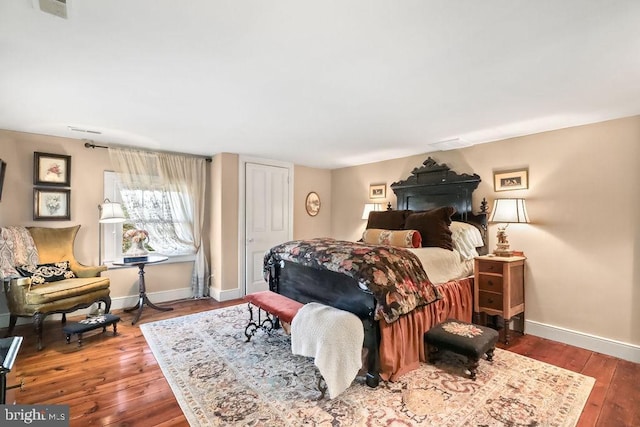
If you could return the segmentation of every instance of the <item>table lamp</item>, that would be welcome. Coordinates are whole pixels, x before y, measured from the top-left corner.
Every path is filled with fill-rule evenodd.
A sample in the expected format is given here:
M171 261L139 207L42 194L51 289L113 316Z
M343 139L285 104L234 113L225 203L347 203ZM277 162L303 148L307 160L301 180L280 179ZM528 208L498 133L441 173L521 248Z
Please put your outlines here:
M99 222L100 226L99 235L99 260L98 265L102 265L102 224L109 223L123 223L126 219L121 204L112 202L108 199L105 199L103 203L98 206L100 213L100 217Z
M381 211L382 209L382 204L374 203L366 203L363 210L362 217L363 220L367 220L369 216L369 213L373 211Z
M527 215L525 200L523 199L509 198L511 199L495 199L493 209L490 215L489 222L498 223L497 244L494 253L497 256L508 257L513 255L513 249L511 251L506 232L506 229L510 223L529 223L528 213Z

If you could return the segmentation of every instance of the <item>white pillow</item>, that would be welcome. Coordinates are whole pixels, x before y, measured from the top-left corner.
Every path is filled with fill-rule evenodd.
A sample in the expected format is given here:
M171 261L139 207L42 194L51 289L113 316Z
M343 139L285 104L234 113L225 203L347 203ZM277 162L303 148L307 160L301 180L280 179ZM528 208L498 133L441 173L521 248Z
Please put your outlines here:
M479 255L476 248L484 246L484 242L481 234L477 227L471 224L460 222L454 222L450 226L454 248L460 253L463 260L469 260Z

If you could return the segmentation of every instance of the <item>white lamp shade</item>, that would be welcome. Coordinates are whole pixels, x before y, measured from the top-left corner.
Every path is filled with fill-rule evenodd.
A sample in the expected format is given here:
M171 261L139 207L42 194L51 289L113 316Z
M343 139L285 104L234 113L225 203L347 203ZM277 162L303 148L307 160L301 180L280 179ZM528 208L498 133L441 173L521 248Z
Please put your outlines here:
M99 222L102 223L117 223L124 222L126 219L122 207L120 203L115 203L107 201L101 205L101 214Z
M375 211L381 211L382 209L382 204L372 203L368 203L364 205L364 207L362 215L362 219L364 220L368 219L369 215L370 212Z
M501 223L528 223L529 220L524 199L496 199L494 202L493 209L488 222Z

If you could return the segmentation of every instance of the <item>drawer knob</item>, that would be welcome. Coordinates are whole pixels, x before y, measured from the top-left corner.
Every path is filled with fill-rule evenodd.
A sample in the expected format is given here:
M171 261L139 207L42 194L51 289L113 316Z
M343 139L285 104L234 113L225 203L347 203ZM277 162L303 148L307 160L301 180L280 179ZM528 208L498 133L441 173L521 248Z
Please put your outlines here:
M489 298L488 301L489 304L493 303L493 299L491 298Z
M493 284L494 284L492 280L488 280L487 284L489 285L487 286L493 286Z

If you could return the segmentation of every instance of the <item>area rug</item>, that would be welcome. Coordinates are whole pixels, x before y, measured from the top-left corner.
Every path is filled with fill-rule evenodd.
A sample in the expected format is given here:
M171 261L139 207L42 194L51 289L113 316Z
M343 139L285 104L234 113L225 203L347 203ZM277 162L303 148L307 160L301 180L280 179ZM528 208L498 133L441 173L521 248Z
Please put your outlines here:
M259 426L461 426L575 426L595 381L591 378L497 348L493 363L481 360L476 381L471 381L466 377L462 360L454 355L444 357L435 365L424 364L417 370L405 375L397 382L382 383L375 390L366 386L359 376L347 390L335 399L321 398L317 386L319 375L312 359L291 355L290 337L280 330L268 335L259 330L249 343L243 333L249 316L245 304L141 325L142 330L189 423L194 426L240 425Z

